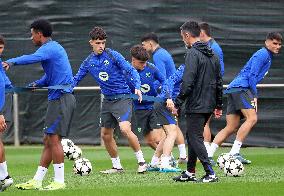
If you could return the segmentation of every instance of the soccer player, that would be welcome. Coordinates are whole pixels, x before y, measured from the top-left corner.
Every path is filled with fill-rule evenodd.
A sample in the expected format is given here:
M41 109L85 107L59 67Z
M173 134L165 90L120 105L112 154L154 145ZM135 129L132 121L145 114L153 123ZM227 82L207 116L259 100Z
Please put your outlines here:
M7 104L5 101L5 91L6 83L8 87L8 82L9 80L2 66L2 62L1 57L0 60L0 87L0 100L0 132L1 134L5 130L7 126L6 113L4 108ZM13 179L9 176L7 168L7 163L6 163L4 147L1 137L0 138L0 192L4 191L7 188L13 184ZM5 43L3 36L0 35L0 57L3 51L4 51Z
M170 53L166 50L160 46L158 37L155 33L151 32L153 33L148 33L144 35L141 39L142 44L145 49L151 54L152 54L153 62L157 68L166 78L167 80L176 70L175 65L172 57ZM178 161L180 163L185 163L188 161L187 160L184 137L179 127L178 126L177 133L176 142L180 153ZM156 88L159 88L161 84L158 82L155 83ZM163 132L161 129L160 132L162 131L163 134Z
M35 175L32 179L24 183L18 184L15 186L19 189L25 190L34 189L43 189L42 188L42 182L47 172L49 165L53 162L54 172L54 181L47 186L43 188L45 190L49 190L64 189L66 185L64 179L64 155L61 143L61 138L67 136L70 129L70 125L76 102L72 93L73 91L72 87L73 79L72 71L67 54L63 47L58 42L51 40L52 32L52 27L49 21L41 19L35 21L30 25L31 33L31 39L35 46L40 46L35 53L10 59L3 63L6 68L13 66L31 64L40 62L45 73L42 78L32 83L31 86L37 87L61 85L66 87L61 89L48 89L48 106L45 121L43 141L44 145L39 165Z
M268 72L271 65L272 61L273 54L277 54L280 52L282 41L282 37L280 33L272 32L267 34L264 47L255 52L240 72L230 84L224 93L228 95L228 99L226 121L227 122L226 127L219 132L215 137L211 145L208 156L212 157L217 149L223 142L227 138L237 130L236 138L230 152L229 153L246 165L252 162L248 160L241 156L240 151L243 142L253 127L257 122L257 90L256 85L261 82L261 81ZM239 127L240 123L240 119L245 118L244 123Z
M129 64L121 54L113 50L105 48L107 36L106 32L100 27L94 27L89 34L91 38L89 42L92 47L93 51L83 62L80 67L77 74L74 77L74 82L73 86L76 86L86 75L89 72L96 81L101 87L101 91L104 96L101 111L101 135L105 146L111 158L113 167L111 169L100 172L107 174L116 173L120 173L124 171L121 164L116 143L113 137L114 128L118 125L122 133L128 140L131 147L134 151L138 162L138 173L143 173L146 171L147 167L137 136L132 131L130 122L132 114L132 100L126 96L132 92L127 84L123 70L131 79L132 77L135 88L134 92L138 95L140 101L142 101L142 97L140 89L141 83L139 75L135 69Z
M140 77L141 83L141 90L143 95L152 96L157 96L157 93L154 82L157 80L163 85L165 81L165 77L161 73L152 63L147 62L149 58L149 54L142 45L134 45L130 51L132 60L132 64L134 68L138 71ZM161 136L155 133L161 127L157 125L157 118L156 114L154 110L154 101L149 101L143 100L140 104L140 102L134 99L134 112L132 125L134 125L136 131L141 131L143 134L146 142L152 149L156 150L158 144ZM130 82L131 89L134 89L134 87Z
M222 108L222 78L220 72L220 64L217 56L211 50L206 43L200 41L200 28L197 22L193 21L186 22L180 27L182 39L187 47L188 47L185 59L185 67L182 82L181 90L176 100L176 106L179 110L181 106L185 101L185 110L187 126L187 130L188 154L189 158L187 164L187 170L177 177L173 178L173 180L182 182L187 181L197 181L195 171L197 156L201 163L206 173L199 181L202 182L216 182L218 179L209 161L208 156L203 140L203 132L205 124L214 111L216 117L220 117L222 113L221 106Z
M200 36L200 40L208 44L209 46L213 51L219 58L220 63L221 67L221 75L223 78L224 72L224 67L223 52L221 48L217 42L211 36L211 29L209 25L209 24L204 22L200 24L201 31ZM211 117L210 117L204 128L204 132L203 134L204 138L204 142L207 152L208 152L210 145L211 140L211 136L210 123ZM214 162L213 163L214 165Z

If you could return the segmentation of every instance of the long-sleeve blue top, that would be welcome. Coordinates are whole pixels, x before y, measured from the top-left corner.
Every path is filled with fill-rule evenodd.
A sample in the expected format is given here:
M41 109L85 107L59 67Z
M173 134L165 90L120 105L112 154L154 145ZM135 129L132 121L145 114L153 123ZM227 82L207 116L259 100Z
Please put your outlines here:
M176 70L174 62L172 57L168 51L163 48L159 47L153 52L153 61L155 65L162 74L167 78L171 76Z
M155 82L156 80L160 82L162 85L164 84L166 80L163 74L156 68L154 64L147 62L147 64L144 68L143 70L137 70L139 74L141 81L141 91L143 95L153 96L157 96L157 91L155 86ZM145 100L140 103L136 100L133 101L134 105L134 110L152 110L154 102L150 101L145 101ZM129 85L133 93L134 87L131 79L131 82L128 82Z
M89 71L92 76L100 86L102 94L109 96L121 94L130 94L131 92L130 88L127 83L125 77L124 70L129 77L133 78L133 82L135 86L135 89L140 89L141 83L139 75L137 71L131 65L121 54L116 51L109 49L109 52L104 51L102 54L96 55L95 53L91 53L83 62L80 67L76 75L73 77L74 81L73 86L77 86L80 81L86 76ZM107 53L111 52L111 56Z
M213 39L211 39L208 41L208 45L211 47L214 52L219 58L220 63L221 67L221 76L225 75L224 74L224 65L223 52L221 48L217 42Z
M45 73L43 77L39 80L35 81L36 85L40 87L42 86L71 85L73 83L73 76L71 67L66 51L58 42L50 40L45 43L41 46L38 49L35 53L29 55L25 55L7 60L8 63L12 63L14 65L23 65L36 63L40 61ZM54 100L60 98L62 94L67 93L72 93L73 89L71 88L60 89L56 90L57 89L48 89L48 100Z
M252 55L252 56L240 72L236 77L229 85L227 89L228 90L232 88L249 88L254 96L255 97L257 97L257 90L256 86L264 77L267 74L272 62L272 52L267 49L267 48L263 47Z
M157 68L165 77L167 80L176 70L175 65L172 57L170 53L166 50L164 48L158 47L153 53L153 62ZM155 85L156 89L160 87L161 84L157 81L156 80Z
M165 98L165 95L167 91L170 95L170 96L174 101L178 95L180 91L180 86L182 82L183 73L184 73L185 66L183 63L175 72L175 73L166 80L165 85L162 86L162 89L160 95L159 93L159 97L161 97Z
M13 88L13 86L8 76L7 77L5 70L4 72L4 77L5 85L5 89L9 89Z
M2 64L2 61L0 57L0 66L1 64L0 69L0 111L2 110L5 102L5 85L4 72Z

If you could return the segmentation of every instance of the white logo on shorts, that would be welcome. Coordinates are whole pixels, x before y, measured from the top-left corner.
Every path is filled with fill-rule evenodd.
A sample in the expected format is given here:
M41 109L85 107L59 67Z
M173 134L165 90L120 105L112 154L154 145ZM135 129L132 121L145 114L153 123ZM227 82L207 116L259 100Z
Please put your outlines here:
M146 93L150 91L150 86L148 84L145 84L141 85L141 91L142 93Z
M109 76L107 72L100 72L99 75L100 80L105 81L107 81L109 78Z

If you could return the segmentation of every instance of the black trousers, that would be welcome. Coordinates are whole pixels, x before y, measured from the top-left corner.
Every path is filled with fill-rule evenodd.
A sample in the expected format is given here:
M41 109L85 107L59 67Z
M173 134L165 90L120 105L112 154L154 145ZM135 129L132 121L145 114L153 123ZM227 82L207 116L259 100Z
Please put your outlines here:
M186 122L187 124L186 137L188 145L188 155L189 159L187 163L187 170L192 173L195 173L195 170L197 158L200 160L204 168L205 172L209 175L213 175L214 173L209 161L208 156L205 145L204 144L204 140L203 135L204 127L209 118L211 114L212 113L189 113L191 114L186 114Z

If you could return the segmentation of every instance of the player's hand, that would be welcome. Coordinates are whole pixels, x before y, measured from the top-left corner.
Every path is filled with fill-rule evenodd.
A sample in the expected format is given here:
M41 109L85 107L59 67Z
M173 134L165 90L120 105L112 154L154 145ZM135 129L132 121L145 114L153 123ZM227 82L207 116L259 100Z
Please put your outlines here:
M173 103L172 99L167 99L166 102L166 106L169 110L173 111L174 107L174 101Z
M2 62L2 64L3 68L7 71L10 67L10 65L6 62Z
M222 115L222 109L215 109L214 112L215 118L217 118L217 119L221 117Z
M2 115L0 115L0 132L1 132L5 131L7 127L4 116Z
M257 98L254 98L254 107L257 114Z
M173 111L172 109L172 114L175 116L179 116L179 110L178 109L174 107Z
M138 95L138 100L141 104L142 100L142 94L140 90L136 89L135 90L135 94Z
M31 87L33 92L37 89L35 89L37 86L38 85L34 82L30 83L28 86L30 89Z

